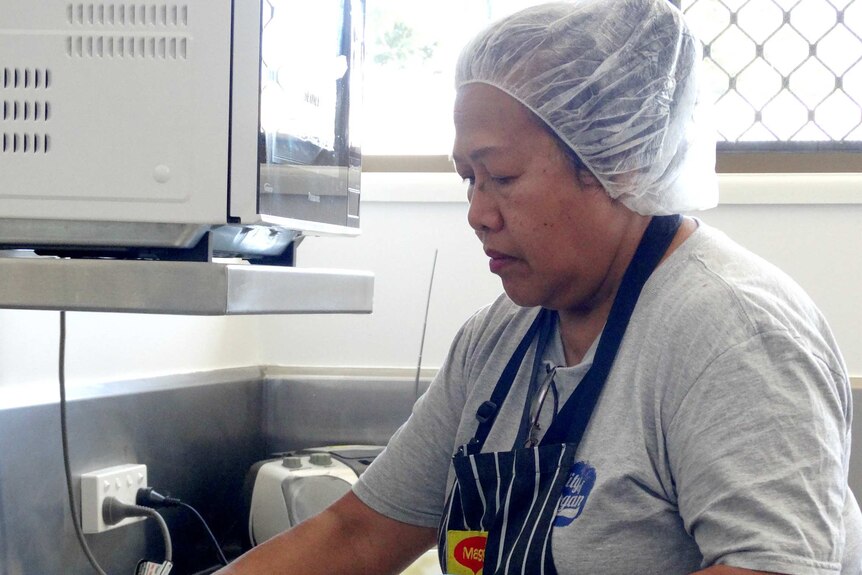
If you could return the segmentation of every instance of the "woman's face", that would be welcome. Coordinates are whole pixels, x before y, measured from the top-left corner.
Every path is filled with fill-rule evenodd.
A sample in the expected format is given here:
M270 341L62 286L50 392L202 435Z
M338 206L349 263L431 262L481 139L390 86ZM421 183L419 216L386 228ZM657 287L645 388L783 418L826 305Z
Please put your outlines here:
M468 183L468 221L481 241L490 261L490 270L501 278L505 291L514 302L522 306L544 306L555 310L588 311L612 296L628 261L620 252L631 218L636 215L609 197L597 182L581 184L571 161L562 151L556 141L531 112L504 92L485 84L470 84L460 89L456 100L454 116L456 132L453 154L456 170Z

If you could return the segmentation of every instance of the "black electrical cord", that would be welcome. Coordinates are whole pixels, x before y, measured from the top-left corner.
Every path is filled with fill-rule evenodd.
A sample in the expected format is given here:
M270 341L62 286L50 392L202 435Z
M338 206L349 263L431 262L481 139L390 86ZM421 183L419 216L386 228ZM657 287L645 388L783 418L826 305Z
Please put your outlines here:
M151 487L147 487L138 490L136 497L136 502L139 506L156 508L159 507L181 507L193 513L203 526L209 537L217 553L220 563L226 566L228 562L216 538L207 523L201 515L195 508L179 499L164 495L156 491Z
M228 565L228 561L225 556L216 538L206 522L197 510L190 505L180 501L180 506L192 512L198 519L205 529L209 536L209 537L213 544L219 558L220 563L225 566Z
M68 493L68 500L74 529L81 548L95 571L101 575L107 575L98 563L88 545L83 533L80 520L75 501L69 453L67 425L67 408L65 378L66 325L66 311L60 311L59 360L60 415L62 448L66 482Z

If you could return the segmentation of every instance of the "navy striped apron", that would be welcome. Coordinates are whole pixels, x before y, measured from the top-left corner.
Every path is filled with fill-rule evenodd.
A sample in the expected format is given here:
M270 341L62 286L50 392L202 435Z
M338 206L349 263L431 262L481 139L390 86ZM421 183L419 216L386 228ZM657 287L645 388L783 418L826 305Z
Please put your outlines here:
M538 445L524 447L529 430L530 401L526 402L522 424L512 451L481 452L499 409L509 392L529 347L538 338L528 398L532 396L538 386L537 376L544 352L557 320L555 312L542 308L503 371L490 397L477 411L478 428L473 438L452 456L455 478L438 531L438 554L443 573L455 575L557 575L551 551L551 535L561 494L575 461L575 454L602 389L643 286L664 255L681 222L681 215L653 217L623 278L598 345L592 366L556 416Z

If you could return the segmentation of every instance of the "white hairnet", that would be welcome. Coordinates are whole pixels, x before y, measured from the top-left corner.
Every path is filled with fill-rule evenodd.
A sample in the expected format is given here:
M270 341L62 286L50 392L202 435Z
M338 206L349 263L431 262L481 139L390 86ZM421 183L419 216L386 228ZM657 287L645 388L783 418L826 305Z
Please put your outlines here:
M665 0L574 0L540 5L520 11L491 25L463 49L456 70L456 87L478 82L496 86L528 107L563 140L599 180L609 194L634 211L648 216L710 208L717 204L714 133L701 109L697 74L700 58L700 45L687 28L681 13Z

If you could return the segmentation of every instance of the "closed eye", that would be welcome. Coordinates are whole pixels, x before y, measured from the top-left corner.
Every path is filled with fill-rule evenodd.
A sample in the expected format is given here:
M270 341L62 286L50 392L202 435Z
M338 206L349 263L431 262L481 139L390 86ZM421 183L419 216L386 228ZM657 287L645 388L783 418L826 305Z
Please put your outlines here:
M483 178L484 183L489 183L496 186L500 186L509 184L516 180L517 176L492 176L488 175ZM476 185L476 180L475 176L463 176L462 181L469 186L473 186Z

